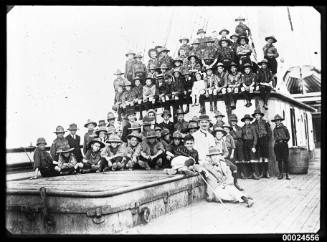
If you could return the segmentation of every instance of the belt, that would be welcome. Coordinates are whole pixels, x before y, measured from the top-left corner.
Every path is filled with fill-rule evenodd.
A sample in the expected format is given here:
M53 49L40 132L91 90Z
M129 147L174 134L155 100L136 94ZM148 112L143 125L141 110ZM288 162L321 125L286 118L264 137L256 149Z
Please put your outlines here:
M279 140L275 141L275 143L287 143L289 141L282 140Z

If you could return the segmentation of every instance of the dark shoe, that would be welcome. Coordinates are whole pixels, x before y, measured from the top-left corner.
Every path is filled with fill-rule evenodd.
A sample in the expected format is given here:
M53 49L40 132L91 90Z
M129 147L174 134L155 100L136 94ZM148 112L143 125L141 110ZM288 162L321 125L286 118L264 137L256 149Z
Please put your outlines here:
M214 104L210 103L210 110L212 113L213 109L213 105Z
M243 191L244 189L240 187L238 183L236 182L234 182L234 186L240 191Z
M215 111L219 110L217 108L217 104L215 102L214 107L214 111Z
M264 173L263 178L265 178L269 179L270 177L268 173L269 172L265 172L265 175Z
M253 174L252 172L251 179L258 180L259 180L259 177L256 176L254 172Z
M286 179L289 180L291 179L288 174L287 172L286 174Z
M103 170L103 172L109 171L111 169L109 167L105 167Z
M282 179L283 179L283 174L281 173L278 178L279 180Z

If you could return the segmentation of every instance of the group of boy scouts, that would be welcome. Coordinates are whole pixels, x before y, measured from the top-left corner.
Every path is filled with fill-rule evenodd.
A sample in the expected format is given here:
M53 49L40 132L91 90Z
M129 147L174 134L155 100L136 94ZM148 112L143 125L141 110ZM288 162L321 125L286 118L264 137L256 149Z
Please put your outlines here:
M44 138L37 139L37 147L34 154L35 179L39 172L45 177L69 174L141 169L162 169L170 175L180 173L191 175L200 172L206 179L211 188L207 192L207 201L226 200L244 202L251 207L253 203L253 199L243 194L242 189L238 183L238 178L246 178L259 179L255 171L261 168L263 177L268 178L269 141L273 135L275 142L274 149L280 172L278 179L282 179L284 172L288 180L288 142L290 138L288 130L281 122L283 118L277 114L272 121L277 124L272 131L268 121L263 118L264 114L258 109L251 115L247 114L240 119L244 124L241 128L238 124L238 117L232 113L228 118L228 124L223 121L225 116L217 109L218 95L223 98L227 108L235 109L238 94L245 95L247 108L252 105L250 93L254 90L260 91L266 110L270 91L276 86L276 75L278 53L273 44L278 40L273 36L266 37L267 44L263 48L265 59L258 63L259 67L250 58L253 49L249 44L250 29L244 24L244 18L239 17L235 33L228 37L229 31L224 29L219 32L220 38L206 36L206 31L199 29L197 39L189 46L189 38L181 38L177 58L173 59L169 55L169 50L159 45L147 51L150 58L147 67L142 61L142 56L131 51L126 54L127 59L124 73L118 70L114 81L115 95L115 103L113 110L119 114L117 118L113 112L107 113L107 120L94 121L89 119L84 126L88 131L84 134L83 149L80 148L81 138L77 134L78 127L73 122L66 131L61 125L55 129L56 138L50 147L50 154L45 150L46 142ZM181 102L190 97L193 105L200 105L200 115L188 121L184 120L184 113ZM204 103L207 98L210 102L210 111L214 112L216 121L212 122L206 112ZM157 102L165 109L160 115L151 106ZM147 111L140 123L136 118L136 111ZM171 121L170 105L173 106L175 121ZM123 116L122 128L116 128L117 121L121 121ZM157 123L157 114L164 118L161 123ZM224 190L216 184L223 184ZM63 135L69 130L68 136Z

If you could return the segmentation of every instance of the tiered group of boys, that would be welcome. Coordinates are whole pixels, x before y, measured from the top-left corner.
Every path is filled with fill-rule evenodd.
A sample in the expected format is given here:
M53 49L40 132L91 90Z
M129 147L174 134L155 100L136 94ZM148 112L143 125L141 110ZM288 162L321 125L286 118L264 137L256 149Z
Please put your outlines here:
M275 58L279 55L272 43L277 41L272 35L266 38L268 44L264 47L265 59L258 64L262 67L255 72L256 64L250 60L252 49L248 44L249 29L243 22L244 18L238 18L239 24L236 28L236 33L228 38L229 31L224 29L218 33L223 36L219 39L205 36L205 31L201 29L198 32L199 38L189 47L187 38L180 39L182 45L178 52L179 57L174 60L166 53L170 51L163 47L149 49L150 58L147 69L141 60L142 56L129 52L126 64L125 79L120 71L116 73L119 77L114 81L116 94L114 110L118 112L118 117L112 112L107 113L107 121L101 120L97 123L89 119L84 125L89 131L84 135L83 150L80 149L80 136L76 134L78 129L76 124L71 124L67 131L61 126L57 127L55 133L57 137L51 145L50 154L45 151L46 142L44 138L37 139L37 147L34 154L35 179L39 171L43 177L71 174L141 169L162 169L169 174L183 173L189 175L201 172L210 184L210 175L215 182L211 185L221 194L227 193L216 186L220 181L232 189L226 194L219 197L229 200L245 201L250 207L253 203L250 198L241 193L242 189L237 182L237 178L245 178L245 168L251 170L248 178L259 179L254 171L261 166L264 178L269 178L268 172L269 140L274 137L276 158L280 172L278 179L282 179L284 171L288 180L288 148L287 143L290 138L288 130L281 122L283 118L277 114L272 121L277 123L272 133L269 123L263 119L264 114L258 109L251 115L247 114L240 119L244 123L243 127L238 126L238 118L234 113L228 117L229 123L223 121L225 116L217 110L217 93L223 95L226 103L231 109L235 109L237 95L242 92L247 98L247 107L251 105L249 92L251 88L258 88L263 94L265 107L267 110L267 97L272 87L277 68ZM175 122L170 121L172 117L169 106L165 106L168 100L182 100L190 94L194 105L201 105L201 114L188 121L184 120L184 111L178 101L173 106ZM160 102L165 108L161 115L164 120L160 123L156 122L157 112L149 107L156 102ZM210 98L210 110L215 113L216 122L211 122L206 112L202 95ZM136 111L147 111L140 123L136 117ZM121 129L117 129L116 123L122 119L121 113L125 119ZM208 192L207 200L220 199L213 195ZM141 105L134 105L144 103L146 110L137 110ZM66 131L71 132L65 137ZM243 74L237 71L244 70Z

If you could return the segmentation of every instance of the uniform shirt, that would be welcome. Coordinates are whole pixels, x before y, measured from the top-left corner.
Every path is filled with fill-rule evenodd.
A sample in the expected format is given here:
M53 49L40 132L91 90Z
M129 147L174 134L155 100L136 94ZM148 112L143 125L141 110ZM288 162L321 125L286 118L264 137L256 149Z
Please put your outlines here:
M143 99L150 98L148 97L153 97L155 95L156 91L156 86L153 84L150 86L145 85L143 88Z
M166 122L164 121L160 123L159 126L160 127L163 129L165 128L169 130L171 136L173 134L174 130L174 123L170 121Z
M170 94L170 90L171 91L169 86L168 83L164 82L163 83L159 83L156 88L156 95L163 95Z
M272 81L273 77L273 75L271 71L269 70L271 69L265 68L267 69L260 68L258 71L257 78L257 82L260 83L270 83Z
M176 156L182 156L191 157L195 160L195 164L198 164L199 162L199 156L198 151L193 148L191 151L187 149L183 144L182 146L178 147L175 153Z
M132 89L134 97L136 98L134 99L143 99L143 85L139 84L139 86L136 86Z
M228 47L221 47L218 52L218 61L220 62L224 60L225 59L233 60L234 62L235 58L235 54L232 48Z
M230 133L234 140L242 139L242 128L236 124L236 125L231 127L233 128Z
M75 149L72 152L79 163L80 162L81 162L83 158L80 147L80 137L79 135L75 135L75 137L74 137L70 134L65 137L67 140L70 147Z
M232 49L234 53L234 55L236 55L238 44L237 42L232 42L230 46L231 50Z
M146 67L144 63L140 61L135 61L133 64L132 68L133 72L133 77L136 77L136 73L139 72L145 73L146 75L147 69L146 71Z
M207 43L206 45L208 37L203 37L205 38L198 38L196 39L200 42L199 47L200 49L204 49L207 45Z
M62 148L66 146L69 146L68 141L67 139L63 137L64 138L56 138L53 142L50 149L50 154L52 158L54 161L58 161L59 157L59 155L60 154L56 153L60 147L61 148Z
M183 119L182 121L177 121L174 126L174 130L176 131L180 131L181 133L181 130L189 128L188 127L188 122Z
M118 87L120 86L124 86L124 84L126 80L125 78L119 77L115 79L114 82L114 89L116 93L118 91Z
M219 85L218 84L219 79L218 79L217 75L213 74L209 76L208 74L204 79L207 84L207 87L205 88L215 88Z
M254 129L253 125L249 124L248 125L244 124L245 125L241 128L242 132L242 139L245 140L253 140L253 147L255 147L257 143L257 134L255 128Z
M101 158L100 150L96 152L93 152L90 148L85 155L85 160L87 160L87 163L91 165L96 165L100 162Z
M159 65L159 63L158 58L150 58L147 65L147 68L150 69L150 65L154 64L157 68Z
M181 143L179 145L175 145L172 141L167 150L168 151L172 153L172 154L176 155L177 150L182 146L184 145Z
M131 158L132 159L136 159L136 161L139 157L141 152L141 145L140 143L135 146L134 147L129 144L125 143L123 144L122 145L122 149L124 152L124 156L127 156Z
M207 47L203 49L201 59L211 59L213 60L217 58L217 51L215 47L216 46L207 46Z
M278 54L276 47L272 44L271 45L267 44L263 47L264 57L269 59L273 58L277 58L279 56L279 52ZM273 56L268 56L268 54L273 54Z
M125 152L124 148L122 144L120 144L115 148L114 148L108 145L108 146L103 149L102 148L101 155L101 156L106 158L111 157L115 155L117 155L123 157Z
M242 84L241 83L241 74L242 76L241 72L237 72L235 73L228 73L227 76L227 84L228 86L233 85L233 86L238 85Z
M271 137L271 131L269 123L265 120L263 119L259 120L261 121L255 120L252 124L254 127L259 138L265 136Z
M194 81L192 77L188 78L190 79L186 79L185 77L184 82L184 89L185 87L184 91L187 91L192 90L193 84L194 86Z
M228 155L229 153L225 142L224 139L219 139L219 141L216 137L215 140L215 145L218 150L219 150L219 154L223 156L224 158L228 157Z
M131 128L131 123L128 121L127 121L125 126L123 127L121 139L123 142L127 142L127 134L128 136L131 132L132 131L128 129Z
M168 55L164 56L160 56L158 59L159 65L160 66L165 63L167 65L168 69L171 69L173 66L173 61L172 57L171 57Z
M165 151L167 151L171 152L172 139L170 142L169 142L163 139L160 139L160 141L163 145Z
M273 131L273 136L275 141L279 141L281 140L285 141L289 141L290 137L289 131L288 131L287 127L282 124L280 125L275 127Z
M74 167L77 163L77 161L73 153L72 154L71 152L69 157L65 157L64 155L59 155L58 163L58 167L62 169L63 168L70 167Z
M237 55L240 56L250 55L252 53L252 49L250 45L249 44L246 44L242 45L238 45L236 52Z
M83 153L86 154L88 149L89 149L88 145L90 141L94 139L96 135L94 134L96 133L91 132L93 133L88 132L87 133L86 132L84 136L83 149Z
M227 78L228 72L223 71L222 73L217 73L218 80L217 83L217 87L227 87Z
M122 96L124 92L125 91L121 92L117 92L115 93L115 97L114 104L118 103L122 103Z
M41 150L37 147L34 152L33 158L34 164L34 169L38 168L40 169L44 168L48 168L54 165L52 165L53 160L49 153L45 150Z
M221 127L219 128L223 128L223 126L225 123L225 122L221 120L217 120L217 121L213 126L213 130L216 128Z
M179 54L181 49L185 50L186 57L187 56L188 56L191 50L191 46L187 44L184 44L180 46L178 50L178 55L181 56Z
M128 59L125 64L125 70L124 77L127 78L127 76L133 76L133 65L135 62L135 60L133 59L129 60L131 59Z
M227 149L235 149L236 147L235 148L235 143L234 139L231 134L227 134L224 138L226 145Z
M211 146L215 146L215 140L212 134L208 131L204 131L200 129L195 132L191 135L194 137L194 149L198 151L199 157L199 164L203 164L204 163L206 159L206 155L208 154L209 148Z
M134 101L136 97L135 98L135 93L131 90L127 91L129 90L125 90L122 95L121 99L123 104L126 102L130 102Z
M247 32L247 30L249 34L251 33L249 27L242 23L240 23L236 26L235 31L235 33L239 35L239 36L243 35L248 36Z
M244 73L243 75L242 73L242 83L246 85L247 86L249 86L257 82L257 75L253 72L252 71L248 74Z
M141 143L141 148L144 153L151 156L157 154L160 150L164 151L165 150L163 144L159 141L156 140L153 144L151 144L146 140Z
M175 92L183 92L185 90L184 85L184 81L182 77L175 78L174 76L174 81L172 83L172 91Z

